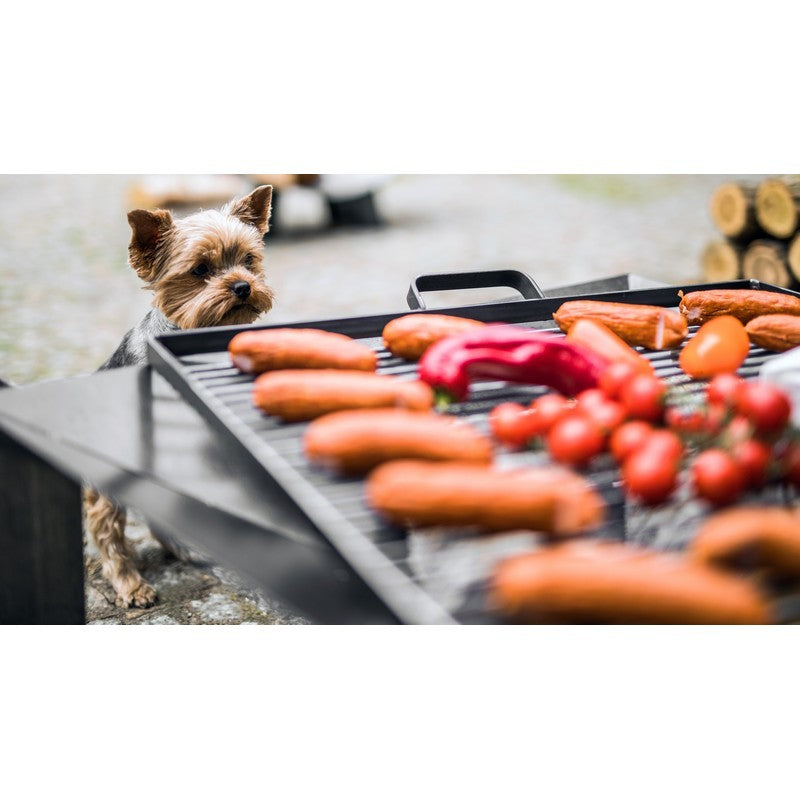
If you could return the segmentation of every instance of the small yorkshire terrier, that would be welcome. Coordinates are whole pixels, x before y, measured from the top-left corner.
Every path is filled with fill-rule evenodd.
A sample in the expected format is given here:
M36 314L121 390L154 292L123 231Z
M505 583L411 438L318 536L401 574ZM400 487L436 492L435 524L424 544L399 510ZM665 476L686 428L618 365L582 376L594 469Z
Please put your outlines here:
M145 363L147 338L175 330L251 323L260 315L269 311L273 303L273 292L266 282L262 263L263 239L269 228L272 187L265 184L243 198L233 201L220 210L202 211L176 221L167 210L134 210L127 215L133 233L129 246L129 263L154 296L153 307L136 327L126 333L114 354L101 366L100 370ZM126 510L89 487L85 493L85 510L88 530L99 550L102 572L114 588L118 607L150 607L156 600L156 591L144 581L135 565L133 552L125 536Z

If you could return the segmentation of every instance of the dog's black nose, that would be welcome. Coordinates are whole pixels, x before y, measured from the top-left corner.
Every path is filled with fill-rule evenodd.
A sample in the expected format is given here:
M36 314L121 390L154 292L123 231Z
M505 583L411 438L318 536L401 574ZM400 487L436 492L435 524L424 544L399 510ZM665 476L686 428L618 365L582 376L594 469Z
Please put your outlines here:
M245 281L237 281L231 286L231 290L239 299L246 299L251 294L251 288L249 283Z

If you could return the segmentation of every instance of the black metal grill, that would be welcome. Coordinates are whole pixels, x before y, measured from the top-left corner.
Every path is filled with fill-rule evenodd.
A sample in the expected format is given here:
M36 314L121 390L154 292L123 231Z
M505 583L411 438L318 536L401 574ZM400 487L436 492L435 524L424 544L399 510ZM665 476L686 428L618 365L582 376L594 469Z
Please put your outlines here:
M497 560L539 545L537 534L521 531L482 537L466 532L428 530L407 532L382 521L363 503L363 480L337 478L307 463L301 441L307 423L287 424L266 416L251 405L252 378L231 366L226 347L240 327L170 334L150 343L151 362L206 419L245 448L273 480L264 489L273 493L276 503L291 503L304 514L400 621L414 623L483 623L497 620L486 599L485 584ZM662 509L651 510L626 501L620 487L618 469L609 455L603 455L585 473L603 495L608 507L605 524L593 535L636 542L663 549L683 548L707 510L703 503L693 500L685 487ZM380 334L385 323L399 314L261 327L313 327L345 333L373 347L379 355L379 372L404 380L416 378L416 364L397 359L383 349ZM539 328L553 328L552 314L564 301L577 297L560 297L444 309L437 312ZM451 411L488 433L488 412L500 402L514 400L525 404L548 389L492 382L473 385L469 400L451 407ZM678 351L643 352L660 376L690 394L703 391L706 382L691 381L678 367ZM579 296L585 298L676 307L678 287L653 289ZM547 454L541 451L509 452L498 450L497 463L505 468L548 463ZM754 346L738 374L750 379L771 354ZM752 281L683 287L685 291L715 288L747 288L786 291ZM780 487L760 491L756 500L783 500Z

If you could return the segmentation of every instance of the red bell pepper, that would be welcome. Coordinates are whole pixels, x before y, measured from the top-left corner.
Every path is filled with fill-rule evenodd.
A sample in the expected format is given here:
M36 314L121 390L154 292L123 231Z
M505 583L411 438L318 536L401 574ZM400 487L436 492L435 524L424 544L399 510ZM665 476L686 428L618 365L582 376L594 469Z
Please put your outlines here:
M433 387L441 397L442 393L450 399L460 401L468 396L470 382L474 380L495 380L547 386L568 396L598 385L600 374L607 364L606 360L582 346L565 341L563 337L544 332L502 324L495 324L446 338L431 346L422 357L419 366L419 378Z

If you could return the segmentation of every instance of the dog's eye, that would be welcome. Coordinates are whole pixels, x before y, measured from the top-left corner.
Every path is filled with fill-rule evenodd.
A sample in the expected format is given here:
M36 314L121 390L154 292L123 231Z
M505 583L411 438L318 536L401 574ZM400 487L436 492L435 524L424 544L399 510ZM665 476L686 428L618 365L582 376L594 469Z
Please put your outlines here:
M198 277L203 277L207 275L210 270L209 266L205 263L201 263L192 270L192 274Z
M252 266L254 262L254 258L253 254L249 253L247 254L246 254L243 260L244 265L248 267Z

